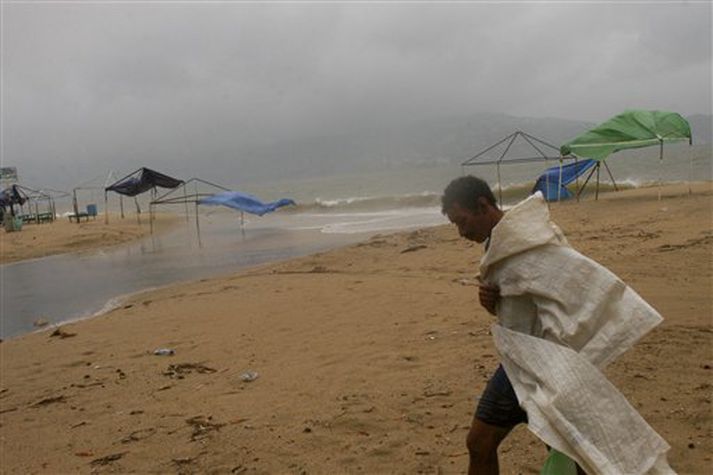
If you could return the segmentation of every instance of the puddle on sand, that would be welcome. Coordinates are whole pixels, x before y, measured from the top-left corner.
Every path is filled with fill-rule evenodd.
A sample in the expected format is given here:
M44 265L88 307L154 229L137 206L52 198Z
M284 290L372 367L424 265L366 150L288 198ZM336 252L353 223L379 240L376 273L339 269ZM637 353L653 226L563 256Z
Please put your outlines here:
M198 247L195 225L193 221L173 231L109 250L61 255L1 266L0 338L7 338L36 330L34 322L41 319L53 324L90 316L109 309L118 302L119 297L151 288L225 274L256 265L313 253L366 239L368 234L327 234L314 230L298 230L289 223L295 220L289 216L251 220L242 232L233 215L217 214L202 218L200 223L202 247Z

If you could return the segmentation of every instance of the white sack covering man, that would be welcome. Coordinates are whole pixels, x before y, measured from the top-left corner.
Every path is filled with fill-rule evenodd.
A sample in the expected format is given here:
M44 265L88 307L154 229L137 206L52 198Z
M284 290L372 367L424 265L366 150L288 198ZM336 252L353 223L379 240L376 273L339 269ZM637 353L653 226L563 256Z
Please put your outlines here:
M659 323L663 318L633 290L607 269L571 248L557 226L550 221L548 208L541 194L536 193L504 213L498 208L488 184L476 177L466 176L452 181L442 196L443 211L466 239L485 244L486 250L480 262L481 303L498 318L492 329L495 345L501 357L501 364L481 396L468 437L470 459L469 474L499 474L497 447L517 423L526 422L530 430L548 445L577 461L578 470L591 474L653 474L674 473L665 459L670 447L644 420L600 371Z

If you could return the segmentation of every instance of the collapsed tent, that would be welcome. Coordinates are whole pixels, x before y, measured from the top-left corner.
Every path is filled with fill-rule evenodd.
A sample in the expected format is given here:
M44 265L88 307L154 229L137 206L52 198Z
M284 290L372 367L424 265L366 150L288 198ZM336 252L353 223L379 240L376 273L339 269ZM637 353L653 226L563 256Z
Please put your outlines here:
M267 203L263 203L256 197L245 193L234 191L225 191L200 200L199 199L198 204L209 205L221 205L260 216L273 211L284 206L296 204L294 200L286 198Z
M183 180L177 179L148 168L143 167L110 185L105 188L105 209L108 209L108 192L112 191L125 196L134 197L137 210L137 218L140 213L140 209L135 196L150 190L155 196L157 187L173 189L184 183ZM121 217L124 218L123 205L123 201L120 201L121 209ZM105 222L108 222L108 213L105 213Z
M541 191L547 201L558 201L564 199L572 198L572 193L568 190L566 186L574 181L591 167L595 166L597 162L591 159L581 161L562 166L557 166L546 169L544 173L538 178L532 192Z
M174 188L182 184L183 181L144 167L107 187L105 191L113 191L117 193L132 197L157 187L168 188Z
M593 159L602 163L612 154L622 150L640 148L659 145L659 161L663 162L663 149L664 143L678 142L688 140L692 145L692 135L689 123L677 113L662 111L628 110L606 121L594 128L561 145L559 150L562 155L574 154L580 157ZM659 186L661 183L661 176L659 176ZM600 164L597 163L597 172Z
M0 192L0 207L12 207L15 205L22 205L26 202L28 198L26 194L22 193L17 185L12 185L5 189Z
M34 223L50 222L54 221L56 215L55 202L55 197L60 198L68 196L66 192L48 189L38 190L17 184L14 184L0 192L0 206L3 210L3 216L5 208L9 208L10 215L20 218L25 224ZM15 206L20 206L19 213L16 213Z
M296 204L293 200L285 198L272 202L264 203L255 196L231 190L223 186L197 178L191 178L180 186L151 201L150 206L151 217L153 222L154 208L158 205L170 205L183 204L186 208L186 220L188 220L189 204L195 207L195 220L198 243L202 248L198 207L202 205L222 205L240 211L241 230L244 223L243 214L245 212L261 216L267 213L272 212L281 207Z

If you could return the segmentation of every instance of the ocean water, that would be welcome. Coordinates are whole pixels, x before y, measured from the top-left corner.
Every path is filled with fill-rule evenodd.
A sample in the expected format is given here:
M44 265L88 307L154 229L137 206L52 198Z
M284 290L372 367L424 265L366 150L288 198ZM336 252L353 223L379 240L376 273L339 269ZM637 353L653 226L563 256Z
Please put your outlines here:
M531 191L536 179L546 168L559 165L555 159L548 162L504 164L499 169L493 164L464 167L457 164L410 165L323 177L318 173L311 179L289 179L257 183L241 183L239 177L226 177L221 186L253 194L265 202L285 197L293 198L299 206L285 211L292 216L288 225L302 226L307 229L318 227L325 233L353 233L383 231L444 223L440 213L440 197L443 190L452 179L465 174L474 174L488 181L503 205L510 205L526 197ZM600 171L600 190L607 191L614 188L610 173L619 188L649 186L659 182L676 182L713 180L713 153L710 144L690 146L686 144L665 145L663 160L659 159L659 148L653 147L616 153L606 161L608 169L602 167ZM148 192L136 199L123 199L124 212L128 219L134 219L137 205L146 214L151 197ZM81 208L90 203L97 204L101 212L104 207L104 194L99 190L82 190L78 196ZM203 184L192 184L186 189L188 194L201 193L210 194L221 190ZM186 204L156 206L158 212L186 213ZM71 212L71 200L57 200L58 213ZM118 214L120 197L110 193L109 210ZM583 192L584 196L595 191L596 185L595 174ZM201 216L215 213L215 209L200 207ZM587 175L583 174L578 183L570 186L572 191L583 184ZM161 192L176 197L176 192L169 192ZM187 214L194 216L194 209L189 209Z
M497 196L508 206L527 196L544 168L558 164L554 161L501 166L499 176L495 165L462 168L458 165L412 166L299 180L283 180L235 187L267 201L289 197L299 204L262 217L245 215L241 221L240 213L226 208L198 207L199 234L196 225L196 206L181 204L156 206L156 211L186 214L186 221L174 231L114 249L51 257L1 266L0 337L7 338L34 330L34 322L40 319L56 324L101 313L121 304L123 296L151 288L235 272L250 266L313 253L364 240L375 234L445 224L448 220L440 213L440 194L451 180L464 174L478 175L490 183ZM662 161L655 147L617 154L606 161L618 187L654 186L660 178L664 183L713 180L713 156L710 146L666 146ZM136 205L142 210L140 217L145 223L148 218L148 195L136 200L124 200L125 219L137 219ZM86 192L78 197L81 205L94 201L103 212L103 193ZM600 187L604 190L613 189L608 172L602 169ZM196 185L188 194L218 191ZM72 203L57 202L58 212L69 211ZM118 199L112 195L109 210L119 212ZM594 177L583 194L594 194Z
M478 176L489 182L497 198L502 197L503 206L509 206L529 195L537 178L546 168L557 166L558 161L501 165L499 173L495 164L464 167L457 165L442 165L398 168L337 176L276 182L246 187L245 191L270 200L289 196L298 202L297 208L289 211L305 220L314 220L314 226L322 225L321 231L325 233L369 232L440 224L446 222L440 212L440 198L443 190L452 179L469 173ZM600 170L600 191L613 190L615 185L621 189L654 185L660 181L667 183L713 180L713 152L710 145L692 146L685 144L666 145L662 161L657 147L620 152L611 156ZM596 187L596 174L594 174L582 193L583 198L594 194ZM587 176L586 172L570 189L575 192L577 186L582 186Z

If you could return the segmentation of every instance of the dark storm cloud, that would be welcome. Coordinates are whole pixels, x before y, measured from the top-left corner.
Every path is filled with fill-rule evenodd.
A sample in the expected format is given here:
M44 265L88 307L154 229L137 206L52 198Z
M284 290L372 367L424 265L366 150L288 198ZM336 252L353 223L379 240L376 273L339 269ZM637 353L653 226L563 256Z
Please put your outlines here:
M197 157L228 156L257 145L316 136L348 135L354 131L387 128L400 123L490 111L526 116L600 120L629 107L675 110L684 114L711 113L711 6L707 3L526 3L517 4L299 3L192 3L4 3L3 8L3 160L18 165L84 166L101 171L120 160L131 163L154 157L182 164Z

